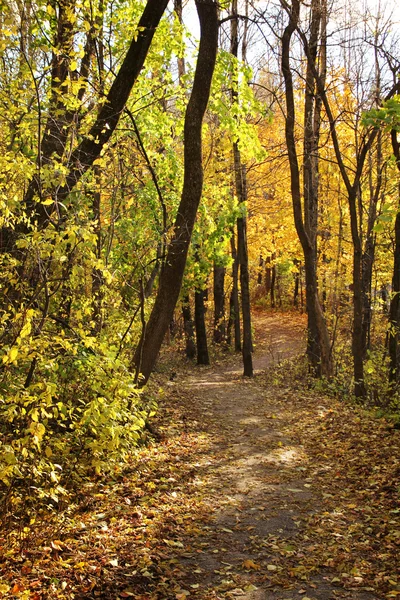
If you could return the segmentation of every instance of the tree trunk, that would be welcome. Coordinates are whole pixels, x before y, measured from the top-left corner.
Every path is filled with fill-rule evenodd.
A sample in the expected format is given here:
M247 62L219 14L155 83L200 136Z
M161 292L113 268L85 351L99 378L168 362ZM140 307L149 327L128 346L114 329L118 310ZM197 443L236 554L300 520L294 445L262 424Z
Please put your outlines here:
M142 382L146 383L151 373L179 295L189 246L199 203L201 198L203 182L202 153L202 124L209 97L218 44L218 10L216 2L208 2L197 0L196 5L199 17L201 34L199 51L191 96L186 111L184 129L184 179L181 199L164 267L160 277L158 291L146 330L141 356L136 352L134 362L144 377Z
M398 208L395 221L395 238L394 259L392 283L392 292L389 313L389 323L390 327L389 334L389 352L390 362L389 381L398 388L400 381L400 347L399 343L400 327L400 184L399 182L398 191L399 197ZM397 138L397 131L392 130L391 135L392 147L396 162L397 167L400 173L400 145Z
M197 365L208 365L210 364L208 351L207 336L205 321L205 307L204 303L206 294L206 290L201 290L195 289L195 322L196 336L197 358Z
M182 312L184 324L184 330L186 342L185 353L187 358L192 359L196 358L196 347L195 340L193 319L192 319L189 294L184 296L182 303Z
M297 309L298 305L298 302L300 286L300 263L301 262L296 259L294 259L294 264L296 268L294 286L293 304Z
M249 377L253 377L252 354L251 309L250 300L248 258L246 228L247 228L245 215L237 218L238 255L240 270L241 299L243 326L243 334L242 353L244 372L244 376ZM245 167L242 163L238 140L235 140L233 144L233 150L236 193L239 205L244 204L247 200L246 171ZM238 45L239 41L238 32L238 15L237 0L232 0L231 41L231 53L236 59L238 56ZM233 104L238 103L238 93L236 89L232 89L232 100ZM234 77L237 83L237 74Z
M214 300L214 332L213 339L215 343L220 344L225 340L225 292L224 288L225 276L225 267L214 264L213 278L214 282L213 288Z
M271 257L270 255L266 257L265 266L265 290L267 299L270 294L271 290L271 282L272 276L271 261Z
M366 394L364 379L364 369L363 326L363 300L362 295L363 291L362 282L362 248L357 226L357 217L355 213L356 194L355 192L349 199L351 210L351 218L353 234L353 323L352 344L354 383L354 393L357 398L363 398ZM356 228L356 234L353 232Z
M316 241L318 206L318 146L320 119L320 104L316 102L315 91L315 66L318 47L321 18L326 8L317 0L313 0L312 5L310 29L310 40L307 44L307 58L306 91L304 113L305 136L304 145L303 188L304 192L304 220L303 215L300 186L300 174L295 137L295 107L293 81L290 63L290 47L292 35L298 26L300 7L299 0L294 0L289 15L289 21L282 38L282 71L285 83L286 109L285 131L290 167L293 210L296 230L304 253L304 259L306 287L306 306L308 322L307 356L315 376L331 376L332 370L329 336L318 296L316 262ZM323 51L324 39L321 39L321 65L322 73L318 75L322 86L324 79L325 61ZM321 31L324 36L325 21Z
M271 257L272 263L271 267L270 268L270 296L271 308L275 308L276 306L276 261L276 253L274 252Z
M258 285L262 285L262 280L264 265L264 260L262 256L263 255L260 255L259 260L259 267L257 277L257 283Z
M231 240L231 253L233 261L232 268L232 288L230 296L230 301L229 318L227 332L227 341L228 345L231 345L231 335L232 327L234 330L234 346L235 352L241 352L241 340L240 317L239 292L238 290L239 270L239 265L237 252L235 242L235 236L234 231L232 231Z
M244 370L243 375L246 377L253 377L252 353L253 349L252 344L251 315L248 261L247 248L246 221L245 217L240 217L237 222L238 236L238 251L240 266L240 279L242 307L243 331L242 357Z

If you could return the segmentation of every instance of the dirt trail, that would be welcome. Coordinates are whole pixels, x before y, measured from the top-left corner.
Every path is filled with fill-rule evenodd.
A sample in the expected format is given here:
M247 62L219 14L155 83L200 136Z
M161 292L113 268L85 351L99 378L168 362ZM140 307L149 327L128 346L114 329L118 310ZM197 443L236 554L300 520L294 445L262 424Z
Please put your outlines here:
M319 564L310 580L301 579L302 560L306 551L299 546L307 518L321 508L321 496L314 488L309 473L306 453L300 439L287 432L296 412L289 390L274 387L268 391L263 379L243 380L239 356L216 367L202 368L175 383L186 400L185 409L192 424L212 437L211 449L197 464L196 478L204 490L204 498L209 509L210 521L199 528L198 539L185 541L191 551L181 558L183 598L186 591L198 598L236 598L240 600L273 600L350 598L354 600L376 600L376 596L365 591L345 589L329 569ZM256 349L254 360L256 373L290 358L304 354L304 320L282 318L277 322L276 316L261 316L256 319L258 338L262 341Z
M45 513L30 528L27 538L15 530L0 538L0 597L36 600L132 599L143 600L387 600L400 597L399 553L400 549L400 433L392 424L354 406L308 389L304 378L298 378L296 367L304 354L304 317L293 315L254 315L257 343L254 356L255 379L243 379L240 356L225 356L204 369L186 363L167 347L149 387L162 400L154 427L160 438L138 449L125 464L118 465L106 476L83 482L79 497L56 512ZM294 357L290 369L282 360Z

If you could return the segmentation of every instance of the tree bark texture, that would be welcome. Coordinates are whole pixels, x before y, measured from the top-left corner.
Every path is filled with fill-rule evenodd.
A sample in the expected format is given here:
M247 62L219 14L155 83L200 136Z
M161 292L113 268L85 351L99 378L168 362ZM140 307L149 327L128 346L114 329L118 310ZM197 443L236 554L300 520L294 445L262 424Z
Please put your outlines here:
M218 10L216 2L209 0L197 0L196 5L200 23L201 38L192 92L186 111L184 129L184 179L181 199L174 227L174 231L163 270L160 276L159 286L155 302L146 329L146 335L143 341L142 357L136 352L134 360L135 364L141 371L144 383L148 380L158 355L161 344L174 310L180 291L189 246L199 203L201 198L203 182L202 151L202 123L209 97L218 44Z
M197 360L197 365L210 365L208 350L207 335L205 320L205 303L206 290L195 289L195 320L196 338Z
M395 238L394 259L392 283L392 294L390 303L389 318L390 331L389 332L389 348L390 366L389 381L398 387L400 382L400 346L399 342L400 328L400 182L398 188L399 199L398 208L395 221ZM392 146L397 166L400 174L400 145L397 138L397 131L391 130L391 136Z
M225 267L214 264L213 275L213 285L214 307L214 332L213 339L215 343L220 344L225 341L225 291L224 287L225 279Z
M239 266L238 257L235 240L235 234L233 230L232 233L230 242L231 244L231 254L233 262L232 265L232 288L230 296L229 313L229 317L227 331L227 342L230 346L232 342L232 328L234 331L234 346L235 352L241 352L241 338L240 315L239 292L238 288L239 282Z
M244 369L243 374L246 377L253 377L252 352L251 309L248 260L247 243L247 221L245 216L237 218L238 246L238 256L240 268L240 281L242 310L243 332L242 352L243 364ZM236 191L239 203L243 203L247 200L247 196L245 176L245 170L241 164L240 153L237 143L234 143L235 174L236 176Z
M186 343L185 350L186 357L193 360L196 356L196 347L195 340L194 325L191 312L190 299L188 294L184 296L182 303L182 312L184 324L184 330Z
M262 256L263 255L260 255L259 260L259 267L257 277L257 283L258 285L262 285L262 280L264 264L264 260Z

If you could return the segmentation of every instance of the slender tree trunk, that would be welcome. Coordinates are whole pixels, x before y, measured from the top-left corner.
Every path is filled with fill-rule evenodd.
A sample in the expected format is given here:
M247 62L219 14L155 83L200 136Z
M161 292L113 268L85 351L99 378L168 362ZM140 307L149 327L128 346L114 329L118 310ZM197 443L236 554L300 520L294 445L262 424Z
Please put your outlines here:
M93 217L95 222L94 229L96 237L96 257L100 261L102 252L102 228L101 181L101 168L96 164L93 169L94 177L96 188L93 194ZM100 333L103 326L103 313L102 309L104 293L103 287L104 281L102 270L94 267L92 274L92 298L94 329L94 333ZM101 97L104 93L104 57L103 34L103 0L100 0L100 13L96 20L96 26L98 30L97 39L97 64L99 75L99 92ZM94 50L93 35L88 41L87 45L91 44ZM89 64L87 70L87 76L89 72ZM86 54L89 56L89 47Z
M262 256L263 255L260 255L259 262L259 267L257 277L257 283L258 285L262 285L262 280L264 265L264 260Z
M364 380L364 367L363 328L363 302L362 271L362 248L357 226L357 217L355 213L356 193L354 193L353 197L349 197L350 204L353 215L351 219L352 221L352 229L357 228L355 234L353 230L353 324L352 345L354 376L354 386L355 396L359 398L365 397L366 392Z
M211 1L197 0L196 5L199 17L201 34L199 51L191 96L186 110L184 130L184 179L181 199L164 267L160 277L158 291L146 330L146 335L142 343L143 349L141 355L136 351L134 363L143 375L143 383L147 382L155 363L166 331L173 314L180 290L189 246L203 185L202 150L202 122L208 101L216 58L218 43L218 13L217 2Z
M270 255L266 257L265 268L265 291L267 298L270 296L271 290L272 272L271 265L271 257Z
M188 294L184 296L182 303L182 312L184 324L184 331L185 335L186 343L185 353L187 358L192 359L196 358L196 349L194 329L194 325L191 313L190 299Z
M197 365L208 365L210 364L208 351L207 336L205 321L205 303L204 305L206 291L197 289L195 291L195 321L196 337L197 359Z
M237 222L238 236L238 251L240 266L240 276L242 308L243 330L243 335L242 354L244 371L243 373L245 377L253 377L252 350L251 311L250 299L249 280L246 227L246 221L245 217L240 217Z
M390 327L389 334L389 352L390 362L389 381L397 387L400 385L400 346L399 342L400 330L400 181L398 187L399 202L395 222L395 236L394 259L392 283L392 292L389 313L389 323ZM398 132L392 129L391 134L392 147L396 162L397 167L400 174L400 144L397 138Z
M101 270L97 268L94 268L92 274L92 300L94 329L94 333L98 333L101 331L103 324L102 314L103 292L103 275ZM96 236L96 256L99 260L101 257L102 242L101 227L101 194L100 190L101 182L100 173L96 164L94 170L94 174L97 188L93 195L93 214L95 223L94 228L94 232Z
M271 308L275 308L276 306L276 278L277 280L276 273L276 253L274 252L271 257L272 262L270 270L270 296Z
M232 266L232 288L230 296L230 301L229 318L227 332L227 341L228 345L231 345L231 332L233 327L234 333L234 346L235 352L241 352L241 337L239 292L238 288L239 278L239 267L238 256L235 243L235 236L234 231L232 231L231 240L231 253L233 261Z
M244 372L244 376L249 377L253 377L252 351L251 313L249 279L248 258L246 229L247 229L246 217L243 215L237 219L238 251L238 256L240 268L241 301L243 325L243 334L242 353ZM247 200L246 169L242 163L238 140L234 140L233 149L236 193L239 204L244 204ZM238 56L238 46L239 42L238 29L238 11L237 0L232 0L231 41L231 53L236 59ZM233 104L238 103L238 93L236 89L232 89L232 100ZM237 75L234 76L236 86L238 82Z
M300 278L299 261L296 259L294 259L294 264L296 268L294 286L294 290L293 303L294 307L298 307L299 292L300 286Z
M286 109L285 131L290 167L293 210L296 229L304 254L306 293L306 306L308 321L307 355L314 374L318 376L331 376L332 370L329 335L318 297L316 262L316 243L318 195L318 147L320 116L320 105L315 103L315 68L322 14L327 7L318 0L313 0L312 5L310 29L310 40L307 44L308 51L307 56L306 91L304 114L305 130L303 179L304 183L304 220L303 216L300 187L300 176L295 137L295 107L293 81L290 63L290 47L293 34L298 27L300 8L300 1L293 0L289 16L289 21L282 38L282 71L285 83ZM321 56L321 68L323 72L319 76L322 87L324 80L324 56ZM326 22L322 28L323 35Z
M379 131L376 141L376 153L369 151L369 201L367 227L365 238L362 260L363 311L362 337L363 351L364 359L370 346L370 334L372 318L372 278L375 255L376 235L373 231L377 216L377 208L381 193L383 181L382 138L382 132ZM375 101L377 106L381 106L381 68L379 62L378 50L379 34L378 29L375 34ZM376 179L375 181L373 175L376 170Z
M225 279L225 272L226 270L224 266L219 266L214 263L213 277L214 313L214 332L213 339L215 343L220 344L225 340L225 291L224 287Z
M375 235L371 232L365 243L362 259L362 272L363 308L362 337L363 357L365 358L370 346L370 337L372 318L372 282L373 268L375 256Z

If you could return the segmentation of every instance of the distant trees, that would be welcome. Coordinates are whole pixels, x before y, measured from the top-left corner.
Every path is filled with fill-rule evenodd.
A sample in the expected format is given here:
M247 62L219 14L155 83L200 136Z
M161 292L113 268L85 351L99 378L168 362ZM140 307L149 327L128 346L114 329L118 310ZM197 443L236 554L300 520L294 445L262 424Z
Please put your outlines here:
M327 284L337 297L339 283L345 277L354 304L351 327L354 392L357 397L365 398L367 391L364 367L370 352L372 305L374 301L373 274L380 271L375 262L380 230L391 187L388 183L390 150L381 133L379 123L362 120L363 113L381 105L385 100L398 92L398 80L392 76L398 73L399 57L396 53L388 18L383 13L359 15L352 8L336 5L329 15L326 3L317 0L308 7L295 0L289 3L281 2L281 10L274 3L263 13L256 11L256 17L271 34L266 39L269 46L265 80L260 87L260 93L282 107L285 121L285 135L291 179L291 197L296 230L303 250L308 321L308 358L315 374L330 376L333 372L332 360L337 326L329 311ZM353 257L350 281L345 255L351 252ZM331 295L332 308L338 316L338 300ZM339 223L332 204L333 197L339 205ZM278 67L279 62L285 91L283 100ZM330 340L327 327L330 322L334 326ZM336 259L332 243L336 238L337 242ZM330 41L330 52L326 51L327 34ZM269 146L275 154L278 143ZM305 120L300 123L301 106ZM342 205L345 193L347 206ZM332 288L328 282L336 282ZM395 342L391 336L389 345Z

